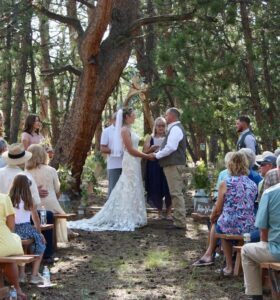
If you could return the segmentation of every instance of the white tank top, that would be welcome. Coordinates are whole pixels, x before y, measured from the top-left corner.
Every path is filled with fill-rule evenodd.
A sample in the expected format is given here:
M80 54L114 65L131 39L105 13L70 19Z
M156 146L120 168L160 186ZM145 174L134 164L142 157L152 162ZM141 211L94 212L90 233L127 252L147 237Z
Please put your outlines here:
M24 203L22 199L19 204L19 208L14 208L15 212L15 224L30 223L30 221L31 211L28 211L24 209Z

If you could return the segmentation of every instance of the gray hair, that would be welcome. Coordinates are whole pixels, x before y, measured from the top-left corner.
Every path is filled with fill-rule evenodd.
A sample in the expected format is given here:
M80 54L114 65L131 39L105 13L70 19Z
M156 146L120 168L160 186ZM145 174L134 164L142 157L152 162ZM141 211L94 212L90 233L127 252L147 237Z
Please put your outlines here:
M180 114L179 110L175 107L171 107L173 108L170 108L166 111L169 112L175 115L178 120L180 118Z
M161 117L159 117L155 119L152 131L152 136L154 137L156 134L156 126L159 121L163 122L165 125L165 132L166 130L166 122L165 118Z
M279 169L280 167L280 154L277 158L276 164Z
M256 156L252 149L248 148L241 148L239 151L239 152L244 154L246 157L249 163L249 168L252 168L255 164L256 160Z
M2 138L0 138L0 154L4 152L6 150L7 146L7 145L6 141Z
M274 151L274 155L277 157L279 157L280 155L280 148L278 148Z
M227 152L224 159L225 164L226 168L231 158L234 153L232 150L231 152Z

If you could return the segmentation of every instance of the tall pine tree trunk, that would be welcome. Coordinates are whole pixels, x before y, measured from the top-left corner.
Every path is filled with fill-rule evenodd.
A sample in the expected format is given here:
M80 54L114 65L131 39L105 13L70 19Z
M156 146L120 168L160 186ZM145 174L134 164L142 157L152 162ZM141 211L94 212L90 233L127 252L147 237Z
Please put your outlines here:
M42 83L43 81L43 93L44 93L43 97L48 97L49 101L50 114L51 126L52 130L51 131L51 142L53 146L55 146L60 134L59 120L58 113L58 104L56 90L53 78L50 74L43 77ZM41 48L42 62L41 64L42 70L47 70L51 69L51 64L49 50L49 42L50 38L49 33L49 22L47 17L41 15L39 16L40 26ZM44 0L44 6L48 9L51 2L50 0ZM44 113L48 116L48 112ZM46 90L46 95L44 92Z
M10 136L10 142L12 143L17 142L18 138L18 134L20 123L20 117L23 105L24 98L24 94L25 82L28 64L29 51L29 47L31 38L31 26L32 10L33 9L29 8L24 16L22 16L22 21L20 37L20 43L21 47L19 50L19 56L15 89L14 101L12 109L11 127Z
M55 158L52 165L64 164L70 166L73 175L77 180L77 188L79 188L80 175L95 131L108 98L117 84L121 74L128 61L131 50L131 40L127 35L128 29L137 16L138 6L138 0L118 0L112 1L100 0L94 11L94 15L83 37L80 50L80 54L83 65L83 69L76 88L75 97L55 149ZM110 35L101 43L105 31L110 21L111 21Z
M4 128L5 136L8 140L9 142L10 132L11 117L12 101L12 65L11 61L10 52L12 44L11 31L11 25L8 25L6 29L6 36L4 48L5 46L6 50L3 55L2 60L3 58L4 71L3 78L4 78L1 86L2 88L2 106L4 121Z

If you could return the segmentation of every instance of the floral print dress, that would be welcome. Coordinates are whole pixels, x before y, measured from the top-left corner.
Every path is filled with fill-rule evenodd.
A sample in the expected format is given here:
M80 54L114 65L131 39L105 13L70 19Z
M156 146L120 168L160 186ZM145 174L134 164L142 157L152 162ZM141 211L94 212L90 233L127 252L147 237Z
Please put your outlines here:
M246 176L230 176L225 179L227 191L224 197L224 204L222 213L218 219L217 224L222 233L240 235L244 233L249 233L255 230L254 224L255 220L254 207L254 202L257 192L257 187L255 183Z

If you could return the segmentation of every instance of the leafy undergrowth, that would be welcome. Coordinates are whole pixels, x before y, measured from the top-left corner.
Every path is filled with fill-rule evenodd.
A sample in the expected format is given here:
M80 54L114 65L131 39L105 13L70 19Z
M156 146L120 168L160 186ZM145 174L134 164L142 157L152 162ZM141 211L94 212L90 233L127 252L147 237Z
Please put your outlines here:
M23 286L23 290L30 296L36 293L37 299L48 300L64 299L83 300L96 299L100 300L107 299L235 299L248 299L244 296L243 287L243 277L225 278L213 271L222 265L221 259L217 261L215 266L200 268L194 268L190 265L205 249L207 237L207 230L205 225L194 225L191 219L188 219L188 229L187 233L164 228L169 223L164 220L155 220L150 215L148 226L133 232L126 233L110 232L99 232L89 233L80 231L80 236L63 248L59 248L56 254L59 259L51 268L52 276L52 282L58 284L53 288L38 288L27 284Z

